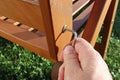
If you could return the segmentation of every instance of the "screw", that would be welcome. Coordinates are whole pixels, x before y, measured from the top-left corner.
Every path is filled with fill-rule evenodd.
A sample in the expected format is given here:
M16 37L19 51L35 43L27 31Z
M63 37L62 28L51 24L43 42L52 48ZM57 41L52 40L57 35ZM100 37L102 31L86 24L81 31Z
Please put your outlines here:
M77 41L77 36L78 36L77 32L73 30L67 28L67 25L64 25L62 31L64 33L66 31L72 32L74 36L73 43L72 41L72 46L74 46L76 39Z

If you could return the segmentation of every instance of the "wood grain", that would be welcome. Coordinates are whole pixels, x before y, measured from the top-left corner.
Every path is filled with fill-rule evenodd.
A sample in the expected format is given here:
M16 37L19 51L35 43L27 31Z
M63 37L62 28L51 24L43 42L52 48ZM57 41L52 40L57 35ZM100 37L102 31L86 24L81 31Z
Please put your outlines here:
M41 12L39 6L39 5L32 4L24 1L22 0L0 0L0 15L2 15L15 20L29 26L37 29L43 32L44 32L44 28L43 23Z
M99 49L98 51L102 50L101 53L103 56L105 51L106 52L110 35L112 28L112 24L111 23L114 18L118 3L118 0L81 0L76 1L73 6L71 0L34 0L36 1L30 0L1 0L0 3L0 14L9 18L11 18L15 20L7 19L6 21L2 21L6 19L5 17L0 17L0 27L0 36L5 38L22 46L46 58L54 62L58 60L60 62L60 58L61 52L66 44L70 42L72 39L72 33L67 31L63 33L62 34L63 25L67 25L69 29L73 29L77 31L80 27L81 26L87 21L87 23L82 35L82 37L88 41L93 47L96 44L95 48ZM72 15L73 15L85 5L89 3L90 2L94 1L96 3L93 3L85 10L73 21L72 19ZM105 26L104 31L103 41L102 44L98 44L97 45L96 40L100 31L103 22L105 23L104 26ZM35 32L29 31L30 27L37 29ZM21 25L20 27L14 26L21 22L26 25Z
M53 28L56 26L53 26L51 14L51 10L50 3L48 0L39 0L40 3L42 3L40 6L41 11L42 15L43 22L45 30L45 32L47 40L49 51L49 53L52 59L53 58L55 60L57 60L57 49L55 45L55 41L54 32Z
M89 6L78 16L73 20L73 29L76 31L78 31L81 27L88 19L89 17L94 4L94 2Z
M115 18L117 8L118 4L118 0L112 0L112 2L111 3L108 11L106 17L104 21L104 25L102 26L104 26L103 31L102 41L101 44L97 44L95 45L95 49L100 52L103 58L105 58L107 51L108 45L110 38L110 37L112 30L114 22L113 21Z
M22 28L18 27L14 25L13 24L13 23L1 20L0 21L0 36L11 41L16 43L22 46L23 47L28 49L40 55L41 56L45 57L52 61L56 61L53 59L52 59L49 53L48 48L47 40L45 35L42 36L41 34L41 36L34 33L30 32L29 31Z
M72 15L74 15L81 9L91 1L89 0L79 0L74 3L76 4L73 4L73 11Z
M24 1L34 4L39 5L39 0L21 0Z
M87 41L91 43L92 46L94 46L96 42L96 40L101 29L103 23L108 10L111 2L111 0L95 0L95 2L91 13L90 18L89 18L84 31L82 37L87 40Z
M51 12L53 26L53 30L56 43L55 41L56 45L57 48L58 46L58 52L57 50L59 61L60 59L60 54L65 45L70 42L72 37L72 33L69 32L61 33L64 25L68 25L69 30L70 29L73 29L72 22L72 1L70 0L50 0Z

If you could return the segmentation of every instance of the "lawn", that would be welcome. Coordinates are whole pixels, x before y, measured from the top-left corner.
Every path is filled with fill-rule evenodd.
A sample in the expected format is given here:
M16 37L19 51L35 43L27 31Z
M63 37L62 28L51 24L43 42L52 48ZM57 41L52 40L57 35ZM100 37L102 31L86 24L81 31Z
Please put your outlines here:
M10 42L2 38L0 38L0 80L50 80L50 74L53 63L33 53L21 47L20 46Z
M0 80L50 80L50 74L52 67L53 63L35 54L34 53L27 50L14 43L12 43L2 38L0 38ZM114 80L120 80L120 5L119 5L117 13L113 30L109 45L107 56L105 60L107 63L109 67L109 68Z

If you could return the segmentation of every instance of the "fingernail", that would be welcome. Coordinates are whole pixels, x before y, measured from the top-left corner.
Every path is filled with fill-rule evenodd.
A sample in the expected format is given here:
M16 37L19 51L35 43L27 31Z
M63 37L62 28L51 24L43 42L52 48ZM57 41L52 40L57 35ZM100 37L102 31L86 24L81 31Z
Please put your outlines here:
M66 46L63 52L63 54L70 54L74 53L74 48L73 47L69 45L70 46Z

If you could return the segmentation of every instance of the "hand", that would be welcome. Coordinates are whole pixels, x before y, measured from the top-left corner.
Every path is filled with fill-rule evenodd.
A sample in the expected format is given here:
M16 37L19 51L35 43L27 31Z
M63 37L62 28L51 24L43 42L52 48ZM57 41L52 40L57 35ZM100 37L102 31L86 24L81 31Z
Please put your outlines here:
M112 78L106 63L105 62L102 58L100 54L95 50L93 48L88 42L81 38L80 38L76 41L74 49L71 45L67 45L63 51L62 56L63 54L62 58L63 62L64 62L62 66L60 67L58 76L58 80L112 80Z

